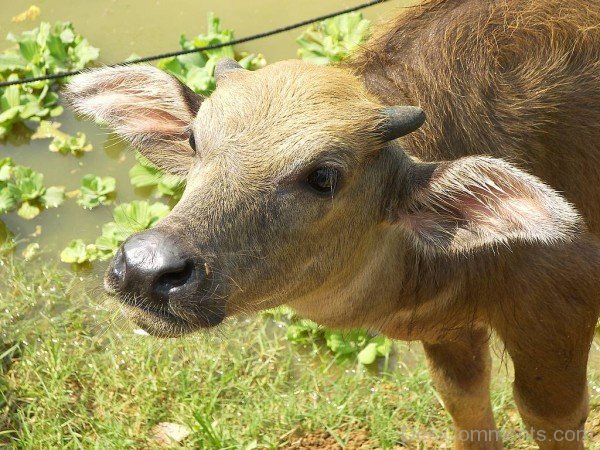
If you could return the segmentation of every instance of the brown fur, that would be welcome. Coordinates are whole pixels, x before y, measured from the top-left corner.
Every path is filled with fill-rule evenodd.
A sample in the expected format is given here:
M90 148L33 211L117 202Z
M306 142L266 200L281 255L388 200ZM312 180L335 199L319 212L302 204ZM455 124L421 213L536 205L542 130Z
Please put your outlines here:
M150 67L100 69L72 81L68 97L79 111L113 125L120 133L167 170L187 174L188 184L182 199L157 229L178 239L180 249L211 276L203 291L168 298L170 323L138 307L146 300L134 297L132 318L156 335L175 336L203 327L216 304L230 316L286 303L308 318L332 327L365 327L398 339L423 340L432 375L457 428L456 448L496 449L501 447L490 410L488 336L493 330L501 337L515 365L515 397L521 413L542 449L582 449L583 440L552 440L555 432L582 431L587 413L586 367L588 354L600 308L600 30L600 5L597 1L517 0L450 0L429 2L397 17L342 67L319 67L297 61L279 62L253 73L237 69L220 78L216 92L208 99L194 98L175 80ZM384 105L420 104L430 117L421 129L397 142L383 142L379 132L385 124ZM306 176L320 166L333 167L341 174L340 183L328 197L314 195L306 185ZM196 153L181 139L194 132ZM128 292L117 292L123 301L131 303ZM109 268L106 285L116 284ZM583 217L560 194L576 205Z
M600 180L600 106L598 92L600 85L600 3L596 0L487 0L437 0L409 9L380 30L353 59L347 66L363 79L368 90L376 95L386 104L420 104L426 111L429 120L420 130L404 138L403 144L410 153L425 160L453 159L468 155L486 154L508 160L543 179L573 202L585 217L591 230L600 234L600 209L598 202L589 200L600 198L600 184L588 180Z
M600 180L600 6L597 1L543 1L527 0L499 1L458 0L430 2L398 17L368 43L349 65L365 81L366 87L386 104L421 104L430 118L420 130L406 137L403 143L409 152L425 160L439 160L483 153L512 161L543 179L577 205L594 234L600 235L600 183L591 180ZM597 315L598 292L591 284L589 291L565 281L536 276L544 271L531 272L529 256L525 266L508 279L486 276L485 266L475 267L468 283L481 279L471 291L478 292L476 301L496 305L491 322L504 340L516 366L515 394L527 425L542 429L583 427L585 404L584 382L587 353ZM598 284L597 269L591 273L577 262L581 255L568 256L573 251L544 256L537 264L544 266L561 265L560 270L545 271L552 278L566 269L581 273L582 278ZM568 443L549 443L546 439L539 444L545 448L571 448ZM529 286L525 291L497 295L508 286ZM499 255L512 269L516 268L514 256ZM457 359L436 364L450 367L465 364ZM451 405L458 393L445 395ZM514 282L521 277L528 277L525 284ZM430 274L434 277L442 271L434 269ZM563 421L577 411L570 421ZM576 449L581 443L570 443Z

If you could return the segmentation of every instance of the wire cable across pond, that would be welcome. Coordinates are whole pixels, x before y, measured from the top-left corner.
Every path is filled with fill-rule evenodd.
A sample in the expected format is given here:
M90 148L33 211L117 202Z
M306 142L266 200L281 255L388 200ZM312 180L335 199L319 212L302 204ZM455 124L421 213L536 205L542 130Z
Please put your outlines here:
M154 61L177 56L236 45L271 36L295 29L334 17L340 15L352 12L389 1L390 0L373 0L348 8L305 20L285 26L233 40L229 42L199 47L192 49L176 51L149 56L137 58L117 63L110 64L102 67L112 67L125 66ZM53 74L0 82L0 88L15 85L20 85L40 81L59 79L79 74L88 69L80 69L78 70L60 72Z

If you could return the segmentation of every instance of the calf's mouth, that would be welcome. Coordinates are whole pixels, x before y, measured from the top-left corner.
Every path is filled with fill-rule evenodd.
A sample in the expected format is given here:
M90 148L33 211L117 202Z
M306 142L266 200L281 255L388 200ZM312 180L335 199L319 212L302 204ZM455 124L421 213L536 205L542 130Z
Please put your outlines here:
M110 263L104 278L104 286L107 293L118 299L128 317L150 334L161 337L177 337L204 328L215 326L221 323L225 317L225 299L216 295L217 280L208 263L182 244L176 236L157 229L152 229L132 236L126 240Z

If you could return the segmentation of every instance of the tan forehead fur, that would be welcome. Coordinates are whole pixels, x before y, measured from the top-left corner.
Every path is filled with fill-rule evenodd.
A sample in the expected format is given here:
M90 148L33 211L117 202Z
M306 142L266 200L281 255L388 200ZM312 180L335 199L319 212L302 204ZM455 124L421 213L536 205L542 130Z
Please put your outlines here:
M317 66L299 61L281 61L254 72L240 70L229 72L220 82L212 96L203 103L194 122L194 130L201 157L207 160L227 154L238 163L252 162L269 166L278 166L315 159L324 155L358 159L368 150L377 148L377 129L381 122L380 103L368 93L358 79L347 71L334 67Z

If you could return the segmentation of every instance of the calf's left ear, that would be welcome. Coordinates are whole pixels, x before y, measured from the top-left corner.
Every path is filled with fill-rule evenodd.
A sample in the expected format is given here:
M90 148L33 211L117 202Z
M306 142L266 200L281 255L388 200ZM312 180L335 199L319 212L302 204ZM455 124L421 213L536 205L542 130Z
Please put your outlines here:
M64 93L68 103L79 113L106 124L154 163L164 170L172 173L185 174L193 162L193 150L190 144L191 125L203 99L175 78L156 68L146 65L126 67L109 67L89 71L74 78L68 85Z
M416 171L422 172L403 207L397 213L395 219L407 229L417 244L429 251L454 253L467 252L483 247L509 243L513 241L536 242L547 244L571 239L584 229L583 221L575 209L560 195L537 178L522 171L502 160L486 157L466 157L454 161L430 164L417 164Z

